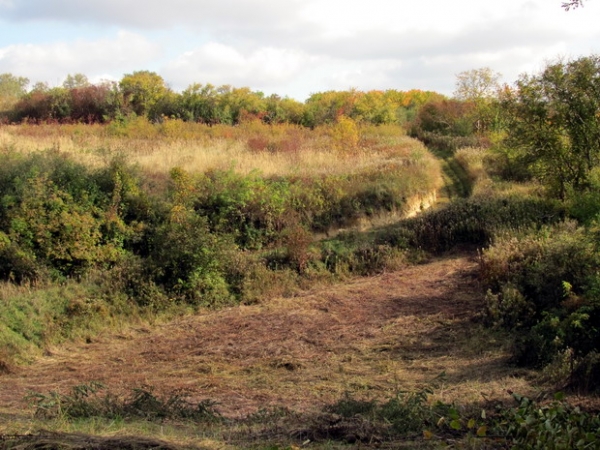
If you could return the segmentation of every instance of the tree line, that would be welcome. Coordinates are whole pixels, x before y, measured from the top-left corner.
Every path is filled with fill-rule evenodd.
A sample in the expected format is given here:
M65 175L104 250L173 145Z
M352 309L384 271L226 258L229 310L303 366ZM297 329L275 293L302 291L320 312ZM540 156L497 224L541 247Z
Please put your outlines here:
M132 115L145 117L152 121L161 121L164 117L212 125L217 124L235 125L245 120L260 120L268 124L289 123L311 127L334 122L342 115L361 121L376 124L402 124L414 117L418 108L425 103L443 99L443 95L430 91L415 90L405 91L393 90L364 92L356 90L322 92L313 94L303 103L291 98L265 94L245 87L238 88L228 85L218 86L194 83L181 92L173 91L161 76L152 71L137 71L126 75L118 82L107 81L92 85L84 74L68 75L62 86L50 88L46 83L38 83L28 89L29 79L8 73L0 74L0 120L11 123L32 122L56 122L105 123L123 119Z

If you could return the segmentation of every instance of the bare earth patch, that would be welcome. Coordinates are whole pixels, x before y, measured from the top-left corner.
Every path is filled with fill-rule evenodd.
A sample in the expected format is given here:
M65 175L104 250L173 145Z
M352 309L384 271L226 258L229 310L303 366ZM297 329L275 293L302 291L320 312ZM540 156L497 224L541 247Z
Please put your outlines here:
M505 350L492 334L474 320L482 308L483 298L477 279L477 261L473 255L458 254L374 277L354 279L346 283L302 293L296 297L270 300L260 304L205 312L153 327L133 329L120 335L100 336L90 344L68 343L30 365L0 376L0 403L5 410L22 411L27 392L68 392L73 386L92 381L102 381L112 392L126 394L143 385L153 386L157 394L173 392L176 388L190 390L196 398L216 401L221 412L230 417L240 417L263 407L283 406L300 411L308 411L336 401L345 393L384 398L399 390L411 390L427 384L444 372L437 384L435 396L445 401L477 402L489 398L507 398L510 390L528 395L533 391L527 380L527 372L509 367Z

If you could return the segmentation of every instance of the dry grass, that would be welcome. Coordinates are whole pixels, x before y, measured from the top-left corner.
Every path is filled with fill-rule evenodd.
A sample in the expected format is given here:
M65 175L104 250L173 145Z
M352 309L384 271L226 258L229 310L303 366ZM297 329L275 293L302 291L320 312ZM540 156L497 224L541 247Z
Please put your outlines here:
M24 125L0 127L0 149L10 149L25 153L30 153L53 149L90 167L102 167L117 155L123 156L150 172L167 172L174 167L182 167L189 171L204 172L211 170L232 170L244 174L257 171L266 176L277 175L281 176L294 175L302 176L321 174L348 174L393 163L403 162L407 165L425 165L429 169L435 165L434 160L419 142L404 135L401 129L397 129L394 137L387 128L379 139L370 137L374 131L366 130L362 144L341 151L332 144L330 134L327 129L308 130L281 126L281 129L255 124L247 127L214 130L203 125L197 125L196 134L189 135L182 132L177 136L157 132L150 137L114 136L106 126L58 125ZM263 149L256 149L253 139L264 140L268 145Z
M190 389L201 399L209 398L218 402L221 412L230 417L241 417L264 407L284 406L299 411L313 411L340 398L346 392L377 398L385 398L397 391L417 389L444 374L437 382L436 397L444 401L481 402L484 398L507 399L507 390L528 394L534 392L526 374L507 365L508 352L501 339L473 322L481 306L482 297L476 279L477 262L468 257L460 256L443 259L370 278L353 280L344 285L307 292L294 298L279 298L256 305L238 307L181 318L162 325L132 329L114 336L99 336L86 345L72 343L56 348L32 365L4 375L0 389L0 403L7 412L18 412L25 408L23 397L28 391L47 392L54 390L65 392L75 385L97 379L121 394L141 385L154 385L159 393L167 393L180 388Z

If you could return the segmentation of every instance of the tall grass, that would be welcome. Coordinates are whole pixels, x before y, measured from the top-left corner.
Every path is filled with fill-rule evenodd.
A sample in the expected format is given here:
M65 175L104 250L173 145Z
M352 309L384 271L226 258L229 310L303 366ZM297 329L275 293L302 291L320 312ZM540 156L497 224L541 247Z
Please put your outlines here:
M89 167L101 167L117 155L125 156L130 163L137 164L146 171L166 173L174 167L182 167L191 172L204 172L210 170L233 170L244 175L256 170L265 176L274 176L354 173L366 167L376 167L390 161L404 161L407 165L417 160L423 162L427 157L426 150L406 135L400 127L382 127L380 136L378 127L368 126L357 129L359 141L355 141L353 136L349 136L348 146L344 140L348 136L337 133L335 125L318 127L312 130L291 125L266 125L259 122L253 122L234 127L220 125L211 126L174 120L155 125L140 117L125 124L97 125L24 125L4 126L0 128L0 149L12 149L22 153L38 152L53 148L68 157Z

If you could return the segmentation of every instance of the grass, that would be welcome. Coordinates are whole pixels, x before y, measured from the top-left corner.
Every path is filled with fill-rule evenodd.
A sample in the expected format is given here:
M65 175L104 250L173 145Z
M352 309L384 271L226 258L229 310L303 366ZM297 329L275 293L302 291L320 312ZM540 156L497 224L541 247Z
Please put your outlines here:
M115 154L125 154L147 179L165 183L170 172L174 200L162 206L165 211L206 212L208 219L190 233L190 214L153 237L164 240L165 250L155 258L177 269L183 265L220 259L228 280L235 279L241 305L228 301L211 308L199 301L191 306L158 287L159 278L144 280L139 258L112 267L112 275L98 267L76 280L64 276L58 284L0 285L0 313L8 325L0 335L13 337L4 344L6 353L0 390L1 435L33 433L32 442L18 441L21 449L87 446L135 448L284 449L309 448L434 448L443 442L463 448L494 448L494 441L475 439L466 419L512 401L508 391L535 397L554 387L536 372L511 366L511 335L505 331L483 327L484 298L478 279L480 264L473 251L455 250L457 245L486 247L499 232L559 219L565 211L551 202L523 195L512 185L490 187L479 150L458 151L449 169L456 177L455 196L476 192L475 198L456 201L415 218L397 222L397 211L362 208L409 191L422 205L441 184L440 165L422 146L392 127L374 128L345 123L343 129L300 130L289 126L270 127L252 122L238 127L212 127L168 121L164 125L135 121L121 125L83 127L79 125L1 127L0 148L10 155L54 149L56 154L98 169L109 163ZM59 399L78 398L72 389L99 381L110 389L111 415L96 411L87 418L62 413L35 418L36 405L25 405L24 395L32 390L50 411ZM186 392L192 405L207 400L221 419L210 422L163 413L136 417L121 401L140 387L147 392L145 407L169 404L173 393ZM305 201L315 216L323 197L335 207L325 223L368 228L391 217L395 224L364 230L332 230L303 228L282 206L289 198ZM241 250L234 237L216 234L242 218L250 218L244 223L280 223L267 230L275 235ZM399 417L406 417L407 404L415 414L430 414L408 432ZM460 422L460 430L432 426L434 416ZM196 286L222 289L225 278L206 278ZM449 405L455 405L460 419L450 418ZM131 210L148 206L139 198ZM214 255L217 244L225 249L223 255ZM321 191L308 189L317 179ZM358 210L363 216L344 222ZM448 407L445 412L436 409L439 401ZM116 187L109 201L118 199ZM189 259L192 246L199 252ZM135 294L123 294L127 285Z
M139 314L139 308L168 309L172 304L219 305L258 301L263 296L288 295L301 286L355 274L371 274L403 263L403 252L388 245L320 248L319 234L397 218L432 199L441 181L439 164L419 142L406 137L398 127L360 127L346 120L342 134L334 125L313 130L250 123L237 127L212 127L168 121L161 125L135 120L122 126L28 125L2 127L0 140L4 153L0 245L1 274L9 280L42 283L61 281L74 293L57 294L43 286L35 290L40 299L36 308L29 308L30 323L11 318L11 329L39 348L61 337L75 337L86 321L91 334L97 328L95 320L108 325L120 315ZM126 149L124 158L113 159L111 147ZM29 329L45 322L53 325L42 333ZM12 347L26 346L11 338ZM19 309L29 300L18 299ZM96 280L83 279L94 272Z
M69 433L90 433L108 436L134 435L164 440L174 445L191 445L201 448L261 448L290 448L311 439L310 448L367 448L370 437L380 436L380 431L368 427L351 430L356 418L329 429L331 416L323 416L322 410L347 396L384 403L399 392L415 392L435 382L434 393L426 399L429 406L438 401L478 405L487 400L505 402L507 389L529 394L535 393L530 372L516 370L507 365L506 336L473 323L481 297L476 283L476 261L457 255L374 277L350 280L342 285L318 287L290 298L275 298L255 304L216 311L207 310L152 327L134 327L111 338L110 333L97 336L88 344L68 343L52 349L53 354L19 374L7 375L5 387L12 384L11 392L23 392L22 387L35 385L38 392L57 391L69 396L73 385L99 379L117 395L127 396L131 389L146 384L155 386L157 396L163 398L181 387L191 390L196 400L211 399L229 423L206 426L171 420L150 423L134 420L60 420L20 419L21 429L11 425L13 432L42 428ZM432 448L415 433L406 438L408 448ZM22 400L0 389L0 397L16 407ZM360 443L349 444L359 431Z
M432 161L423 147L397 127L393 136L389 131L381 138L370 128L364 128L362 141L355 146L338 148L326 126L313 131L287 125L270 126L258 123L239 127L211 127L199 124L185 124L190 133L181 132L176 136L161 131L160 125L143 124L156 132L141 137L121 136L111 133L109 126L93 125L25 125L3 126L0 130L0 147L26 153L55 149L65 156L91 167L102 167L116 156L125 156L132 164L137 164L146 171L167 173L174 167L183 167L192 173L203 173L210 170L232 170L245 175L257 171L264 176L303 176L349 174L384 166L390 162L403 161L407 166L417 162L431 165ZM264 142L258 142L259 136Z

